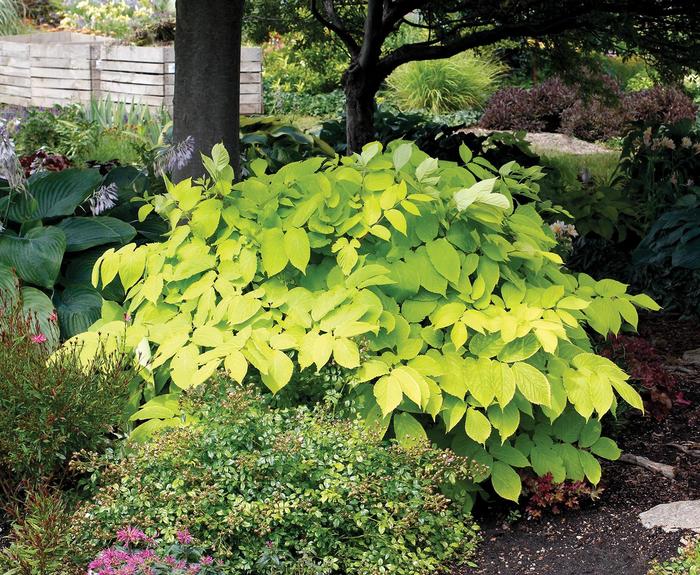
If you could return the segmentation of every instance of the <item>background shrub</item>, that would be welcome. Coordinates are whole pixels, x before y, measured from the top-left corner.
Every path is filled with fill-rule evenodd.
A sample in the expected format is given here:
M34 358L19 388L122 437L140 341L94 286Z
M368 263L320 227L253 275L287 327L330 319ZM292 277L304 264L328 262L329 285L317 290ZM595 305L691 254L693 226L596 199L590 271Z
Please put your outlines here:
M552 78L530 89L516 88L505 88L495 93L488 103L479 125L485 129L560 132L590 141L602 140L625 135L633 121L648 124L669 123L695 117L696 109L690 97L678 88L658 86L632 93L624 93L617 82L607 75L600 78L591 77L589 83L576 86L565 85L559 78Z
M325 31L323 40L309 43L302 33L273 34L264 48L263 75L265 82L272 90L310 96L327 93L340 88L340 79L347 66L347 53L332 33Z
M104 446L109 432L115 430L123 419L129 395L128 385L132 376L120 357L97 353L93 361L83 366L78 359L79 349L67 347L64 353L50 361L51 350L44 331L34 317L23 312L21 301L10 299L13 295L4 291L0 316L0 369L3 375L0 379L0 411L4 414L0 421L0 482L6 494L14 493L20 486L31 486L49 482L60 484L66 481L67 465L72 455L81 449L93 450ZM57 317L54 311L52 322Z
M623 102L624 107L630 109L630 114L633 120L647 125L672 124L685 120L695 120L697 109L692 100L686 93L677 87L669 86L656 86L649 89L640 90L626 95Z
M448 59L417 61L410 62L397 68L387 79L389 89L388 98L402 110L425 110L435 114L473 108L480 108L496 89L500 78L506 72L506 67L493 56L481 56L471 52L464 52Z
M182 525L189 525L193 535L223 560L226 573L334 573L352 575L380 574L386 570L407 575L446 571L448 563L467 561L476 536L472 521L439 492L438 486L471 475L472 462L447 451L434 450L421 441L409 449L381 444L381 435L357 422L336 420L321 408L273 409L249 390L220 378L200 387L189 399L189 409L202 423L165 434L111 464L96 475L98 490L93 501L75 514L77 540L101 546L118 527L128 524L138 525L151 535L156 531L171 542Z
M495 93L489 102L479 124L482 128L498 130L556 131L560 128L562 112L576 101L577 97L576 90L558 78L552 78L530 89L518 88L505 88Z

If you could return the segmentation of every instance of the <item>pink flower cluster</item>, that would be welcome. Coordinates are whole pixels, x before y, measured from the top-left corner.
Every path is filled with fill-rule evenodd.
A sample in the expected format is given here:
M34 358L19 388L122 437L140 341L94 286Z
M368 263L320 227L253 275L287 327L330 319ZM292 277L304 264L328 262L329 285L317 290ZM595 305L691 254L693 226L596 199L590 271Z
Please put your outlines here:
M87 575L153 575L157 574L180 575L204 575L204 570L208 575L212 575L217 572L209 569L215 564L212 556L195 554L194 557L199 557L198 561L190 563L187 559L188 555L192 550L193 538L188 529L179 530L176 534L176 538L179 545L171 546L166 553L162 553L157 550L159 543L156 539L147 535L141 530L131 526L118 530L116 538L120 546L104 549L88 566Z

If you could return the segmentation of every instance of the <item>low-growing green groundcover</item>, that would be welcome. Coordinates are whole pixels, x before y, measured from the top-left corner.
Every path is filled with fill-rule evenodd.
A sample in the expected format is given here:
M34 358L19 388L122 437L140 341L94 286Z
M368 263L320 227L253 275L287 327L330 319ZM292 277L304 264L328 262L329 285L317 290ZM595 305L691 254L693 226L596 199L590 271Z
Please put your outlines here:
M92 550L109 545L115 531L126 525L140 525L151 537L157 534L167 543L176 540L177 532L187 525L200 544L223 562L222 571L229 574L376 575L387 573L402 575L447 572L447 564L468 562L475 544L477 531L470 517L443 495L437 487L470 477L479 466L449 451L430 448L425 441L408 448L383 444L381 431L366 428L361 421L338 420L325 407L274 409L253 390L219 377L188 394L186 409L198 419L198 423L158 435L154 441L134 448L126 456L86 467L99 470L93 477L98 487L93 500L74 515L76 558L91 557Z
M522 168L512 161L498 168L461 147L462 163L433 160L410 143L396 141L385 150L375 142L353 157L315 158L287 165L270 175L263 160L251 161L252 177L235 184L227 152L219 145L203 163L209 176L201 181L166 182L167 194L154 197L140 209L141 218L155 210L171 227L165 242L108 250L93 269L93 284L103 287L119 282L127 295L124 303L105 302L101 320L78 339L86 357L102 342L108 349L125 349L134 355L142 394L134 394L132 439L142 441L155 430L184 424L177 398L180 390L199 386L222 368L238 382L255 375L274 394L297 381L296 374L321 369L331 361L354 373L344 390L369 424L375 425L407 447L428 438L485 464L483 473L454 485L449 494L469 505L486 480L500 497L517 501L522 487L517 470L531 468L536 474L598 483L602 471L596 457L616 459L620 452L612 440L601 436L601 417L616 410L620 398L640 410L643 402L616 364L594 353L589 333L609 334L637 327L637 307L659 308L648 296L627 294L624 283L569 273L554 250L558 242L540 213L551 213L551 203L538 201L541 167Z

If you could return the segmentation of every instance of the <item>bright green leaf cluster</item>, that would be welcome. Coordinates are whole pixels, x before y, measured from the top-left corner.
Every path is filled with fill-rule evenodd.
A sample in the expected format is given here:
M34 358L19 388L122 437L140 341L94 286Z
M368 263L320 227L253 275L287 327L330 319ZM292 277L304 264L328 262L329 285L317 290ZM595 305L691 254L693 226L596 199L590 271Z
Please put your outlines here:
M623 283L570 274L552 249L557 241L536 210L539 167L524 169L512 162L499 169L465 153L466 166L431 159L411 144L394 141L384 153L379 143L367 145L361 154L331 161L320 157L288 165L275 174L266 175L264 161L251 166L256 175L234 185L224 149L217 147L205 162L208 179L167 184L167 194L153 199L154 209L171 224L165 242L107 251L94 268L93 283L106 285L119 280L127 294L124 310L111 303L84 342L109 336L136 352L146 398L198 385L222 368L239 382L253 369L273 393L288 385L296 370L320 369L330 361L356 371L353 394L367 421L392 431L400 442L410 444L425 436L487 465L494 489L505 498L517 500L521 486L515 468L532 467L537 474L551 473L558 482L566 478L598 482L601 470L594 456L615 458L618 452L611 441L600 437L600 417L616 408L618 396L639 409L643 403L616 364L593 353L584 325L603 335L637 324L636 307L657 308L647 296L629 296ZM176 409L161 410L150 426L170 425L178 421Z

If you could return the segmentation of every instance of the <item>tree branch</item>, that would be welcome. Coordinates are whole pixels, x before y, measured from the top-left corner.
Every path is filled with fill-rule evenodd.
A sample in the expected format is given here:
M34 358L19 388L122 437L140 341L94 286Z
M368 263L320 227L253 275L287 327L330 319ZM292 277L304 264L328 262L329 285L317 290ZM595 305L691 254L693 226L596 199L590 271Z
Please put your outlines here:
M318 0L310 0L310 9L315 18L324 26L336 34L346 46L352 57L355 58L359 55L360 48L355 40L348 30L344 26L342 21L338 16L333 4L333 0L321 0L323 6L324 14L322 14L317 4Z
M377 60L381 52L381 47L389 31L382 30L382 24L384 8L382 0L368 0L367 5L367 14L365 19L364 28L363 40L358 59L361 66L366 69L373 62Z

